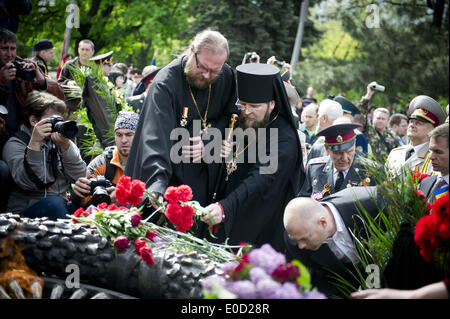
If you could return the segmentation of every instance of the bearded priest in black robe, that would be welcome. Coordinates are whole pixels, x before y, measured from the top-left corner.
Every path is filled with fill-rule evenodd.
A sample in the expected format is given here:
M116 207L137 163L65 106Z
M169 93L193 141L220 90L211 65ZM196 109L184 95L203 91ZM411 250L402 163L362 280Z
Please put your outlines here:
M217 128L223 132L228 123L232 113L237 113L235 76L231 67L225 63L229 52L227 39L217 31L206 30L198 34L184 54L160 70L154 79L144 103L129 155L124 175L144 181L147 187L162 200L162 196L168 186L188 185L193 189L194 200L205 206L212 202L215 177L221 160L207 164L203 159L205 147L209 141L202 138L210 128ZM187 139L176 133L181 130L189 133ZM178 147L183 139L183 147Z
M240 115L238 120L240 131L236 129L232 135L236 138L232 160L228 159L225 187L225 196L217 202L206 207L212 217L202 217L203 221L211 225L219 223L229 244L238 244L243 241L259 247L267 242L279 251L284 252L283 235L283 214L285 206L299 192L304 180L304 174L299 136L295 125L287 95L278 69L271 64L242 64L236 68ZM241 131L248 133L239 138ZM253 129L256 134L250 134Z

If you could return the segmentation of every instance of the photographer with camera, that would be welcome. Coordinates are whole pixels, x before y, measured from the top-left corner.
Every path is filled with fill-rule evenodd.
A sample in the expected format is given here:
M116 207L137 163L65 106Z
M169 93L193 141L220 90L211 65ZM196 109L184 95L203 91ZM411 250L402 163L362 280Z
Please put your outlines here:
M290 64L285 62L286 61L281 61L277 60L275 56L271 56L267 61L266 63L269 64L275 65L282 68L281 69L280 71L281 73L281 77L283 81L287 81L289 84L293 84L291 83L292 77L292 68Z
M8 164L14 184L12 188L6 211L18 213L26 217L33 218L46 216L51 219L64 218L71 212L66 201L66 192L72 183L81 176L85 176L86 170L86 165L82 159L78 147L70 140L77 132L75 121L68 121L64 122L61 116L66 110L66 105L63 101L50 94L44 92L34 91L28 94L24 110L24 124L20 126L20 131L12 136L5 145L3 151L3 159Z
M106 148L104 152L89 163L85 177L80 177L73 186L72 203L77 208L81 206L86 207L92 204L97 205L103 202L116 202L115 193L115 185L124 173L125 167L139 118L138 113L121 111L118 116L114 126L115 140L116 146Z
M15 34L8 30L4 29L0 29L0 104L4 105L8 111L8 116L6 122L6 134L10 136L19 131L22 113L28 93L34 90L46 91L61 99L64 99L64 92L61 86L55 81L45 76L35 62L30 60L26 60L16 56L16 48L17 38Z

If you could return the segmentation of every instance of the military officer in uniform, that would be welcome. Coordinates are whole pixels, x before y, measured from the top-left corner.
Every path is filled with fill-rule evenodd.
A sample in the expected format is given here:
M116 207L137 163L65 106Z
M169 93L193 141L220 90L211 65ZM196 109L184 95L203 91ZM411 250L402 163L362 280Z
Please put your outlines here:
M445 123L446 115L440 104L430 97L423 95L415 97L410 103L409 110L410 113L407 134L409 141L408 145L401 146L393 149L390 153L386 163L386 167L392 176L398 176L404 169L405 173L409 168L415 172L421 172L427 174L432 174L432 168L427 159L429 152L429 132L439 125Z
M365 158L362 153L356 150L356 134L354 130L360 125L351 123L345 123L341 124L335 124L319 132L317 136L325 136L325 146L328 156L311 159L307 166L305 183L297 196L304 197L311 197L318 200L345 188L355 186L373 186L374 182L370 175L365 169L365 165L376 165L376 163Z
M37 41L32 48L35 55L32 60L36 62L39 67L45 75L48 75L48 70L47 63L49 63L54 57L54 46L53 44L50 40L44 39Z

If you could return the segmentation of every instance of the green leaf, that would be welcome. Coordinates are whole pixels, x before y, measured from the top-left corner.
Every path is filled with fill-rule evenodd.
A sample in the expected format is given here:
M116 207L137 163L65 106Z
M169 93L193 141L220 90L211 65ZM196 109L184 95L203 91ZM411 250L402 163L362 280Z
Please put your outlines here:
M296 260L291 260L291 264L298 267L300 271L300 275L297 279L297 282L302 289L303 290L310 290L312 287L310 274L306 266L303 265L300 261Z

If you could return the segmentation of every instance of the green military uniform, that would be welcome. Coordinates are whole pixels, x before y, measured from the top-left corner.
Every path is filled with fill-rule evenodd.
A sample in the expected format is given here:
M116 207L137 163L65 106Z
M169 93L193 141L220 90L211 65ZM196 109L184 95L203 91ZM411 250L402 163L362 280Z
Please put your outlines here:
M387 128L383 134L381 134L375 129L372 124L367 121L367 113L369 100L362 98L357 105L358 110L365 115L366 121L365 130L364 128L363 132L366 137L372 153L375 158L380 162L384 163L392 149L399 146L399 142L397 141L395 137Z

